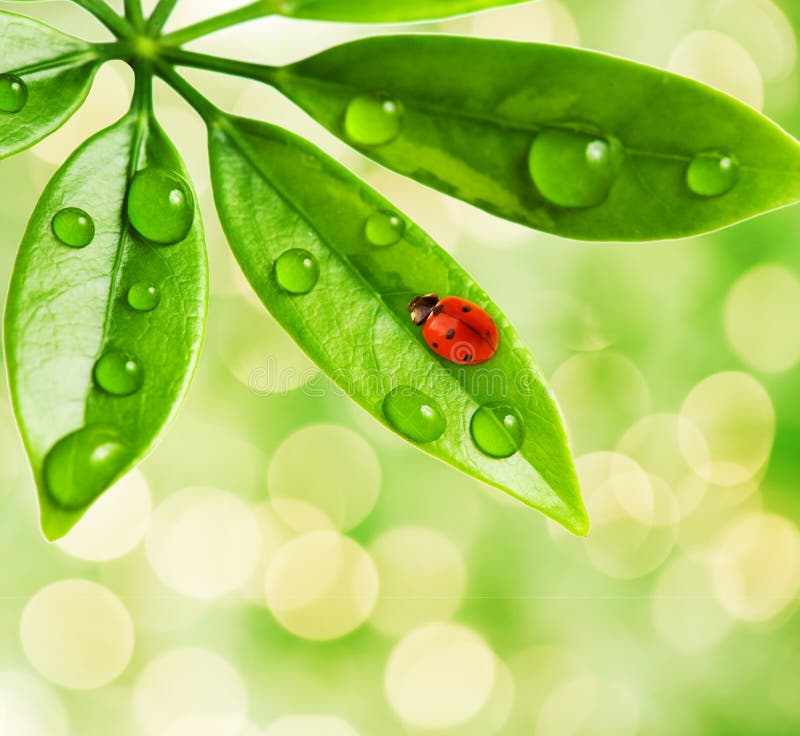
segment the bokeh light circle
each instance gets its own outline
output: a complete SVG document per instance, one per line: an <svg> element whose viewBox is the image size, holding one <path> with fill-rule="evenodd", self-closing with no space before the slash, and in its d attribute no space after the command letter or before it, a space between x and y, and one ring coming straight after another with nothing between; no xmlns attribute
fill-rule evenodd
<svg viewBox="0 0 800 736"><path fill-rule="evenodd" d="M322 524L346 531L360 523L372 510L377 500L381 482L381 469L375 450L362 436L345 427L334 425L320 424L305 427L292 434L279 446L270 464L268 478L268 489L273 507L289 526L300 531L310 531ZM320 511L327 520L309 526L308 506Z"/></svg>
<svg viewBox="0 0 800 736"><path fill-rule="evenodd" d="M416 629L405 636L394 648L388 661L385 673L385 692L390 705L401 720L410 726L423 729L441 729L452 728L468 721L477 715L487 702L495 684L497 666L495 655L483 639L475 632L463 626L447 623L434 623Z"/></svg>
<svg viewBox="0 0 800 736"><path fill-rule="evenodd" d="M779 515L760 512L741 516L734 520L721 532L714 549L714 589L722 605L732 616L750 622L766 621L777 616L793 603L800 588L800 533L794 523Z"/></svg>
<svg viewBox="0 0 800 736"><path fill-rule="evenodd" d="M719 604L711 589L711 572L705 563L685 557L679 557L663 570L653 591L650 602L654 623L661 637L678 651L695 652L707 650L720 643L733 627L733 620Z"/></svg>
<svg viewBox="0 0 800 736"><path fill-rule="evenodd" d="M587 675L564 683L550 694L539 712L534 733L538 736L636 736L639 727L640 711L638 700L629 687L623 684L591 675Z"/></svg>
<svg viewBox="0 0 800 736"><path fill-rule="evenodd" d="M73 557L90 561L109 561L124 556L137 546L144 536L149 523L151 510L151 496L148 484L141 472L133 470L117 482L97 500L73 529L56 543L62 550Z"/></svg>
<svg viewBox="0 0 800 736"><path fill-rule="evenodd" d="M585 543L586 554L595 567L610 577L621 579L632 579L643 576L656 568L667 558L673 547L677 533L676 526L680 514L670 486L658 477L649 475L632 459L619 453L599 452L583 456L577 460L576 465L588 511L593 523L591 532Z"/></svg>
<svg viewBox="0 0 800 736"><path fill-rule="evenodd" d="M582 353L569 358L553 374L550 384L565 415L575 447L579 451L614 446L623 430L646 412L650 405L650 392L646 381L636 364L627 357L612 351L606 350L601 352Z"/></svg>
<svg viewBox="0 0 800 736"><path fill-rule="evenodd" d="M800 332L797 328L797 316L800 312L800 278L786 267L774 264L756 266L743 275L731 288L725 303L725 330L730 343L741 359L754 369L770 373L784 372L796 366L800 359Z"/></svg>
<svg viewBox="0 0 800 736"><path fill-rule="evenodd" d="M725 92L745 102L758 110L762 110L764 103L764 82L759 68L748 51L738 42L726 34L711 30L701 30L692 32L683 38L672 52L668 66L670 71L695 79Z"/></svg>
<svg viewBox="0 0 800 736"><path fill-rule="evenodd" d="M769 395L761 384L749 374L737 372L723 372L708 377L694 387L683 403L680 413L694 425L705 437L708 452L698 450L696 442L690 442L685 435L681 437L681 447L687 461L695 471L708 482L724 486L734 486L745 482L755 475L767 462L772 448L775 431L775 412Z"/></svg>
<svg viewBox="0 0 800 736"><path fill-rule="evenodd" d="M0 671L0 736L67 736L69 731L67 714L62 703L53 690L40 680L27 672L7 669Z"/></svg>
<svg viewBox="0 0 800 736"><path fill-rule="evenodd" d="M209 599L219 597L240 587L249 579L258 563L261 552L261 541L259 524L250 506L232 493L212 488L188 488L171 495L156 508L146 539L147 557L154 571L166 585L182 594L192 598Z"/></svg>
<svg viewBox="0 0 800 736"><path fill-rule="evenodd" d="M190 724L206 723L215 726L214 736L239 736L246 723L247 700L245 687L241 677L229 662L216 653L200 648L180 648L165 652L150 662L140 674L134 687L133 702L137 719L146 736L173 736L173 730L180 732L174 736L191 736L184 729Z"/></svg>
<svg viewBox="0 0 800 736"><path fill-rule="evenodd" d="M278 550L268 568L266 578L266 604L278 622L289 631L300 637L315 640L327 640L344 636L364 623L372 611L377 599L379 580L375 565L368 553L354 541L333 531L315 531L296 537Z"/></svg>
<svg viewBox="0 0 800 736"><path fill-rule="evenodd" d="M379 630L390 635L401 635L426 622L447 619L460 607L466 586L467 572L463 556L457 546L445 535L435 530L416 526L405 526L385 532L370 547L369 551L376 565L380 579L380 594L369 621Z"/></svg>
<svg viewBox="0 0 800 736"><path fill-rule="evenodd" d="M30 662L44 677L61 686L73 689L94 689L109 684L126 669L133 653L134 643L134 631L131 617L122 602L107 588L87 580L69 579L50 584L34 595L23 610L20 626L20 636L25 653Z"/></svg>

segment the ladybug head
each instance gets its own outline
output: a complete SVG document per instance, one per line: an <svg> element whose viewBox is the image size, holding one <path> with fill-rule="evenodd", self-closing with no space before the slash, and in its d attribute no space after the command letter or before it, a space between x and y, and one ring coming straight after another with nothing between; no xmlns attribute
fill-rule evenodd
<svg viewBox="0 0 800 736"><path fill-rule="evenodd" d="M438 295L434 294L428 294L423 296L417 296L408 304L408 310L414 323L419 326L425 323L436 305L439 301Z"/></svg>

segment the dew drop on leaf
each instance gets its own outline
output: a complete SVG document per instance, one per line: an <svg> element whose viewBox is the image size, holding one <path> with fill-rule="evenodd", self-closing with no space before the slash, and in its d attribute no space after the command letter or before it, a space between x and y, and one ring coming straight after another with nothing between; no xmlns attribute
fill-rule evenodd
<svg viewBox="0 0 800 736"><path fill-rule="evenodd" d="M519 450L523 442L525 431L523 420L515 408L509 405L497 403L484 405L477 410L471 420L470 429L473 440L478 449L487 455L497 458L504 458L509 457Z"/></svg>
<svg viewBox="0 0 800 736"><path fill-rule="evenodd" d="M58 240L63 244L73 248L82 248L88 246L94 238L95 232L95 226L91 217L83 210L73 207L68 207L60 210L54 217L52 221L53 232Z"/></svg>
<svg viewBox="0 0 800 736"><path fill-rule="evenodd" d="M393 245L400 241L405 234L406 224L403 217L394 212L382 210L374 213L367 219L365 230L367 238L371 244L380 247L385 247Z"/></svg>
<svg viewBox="0 0 800 736"><path fill-rule="evenodd" d="M714 197L723 195L734 187L738 178L739 164L732 156L711 152L700 154L694 157L687 169L686 179L689 189L695 194L702 197Z"/></svg>
<svg viewBox="0 0 800 736"><path fill-rule="evenodd" d="M311 291L317 283L319 276L319 268L316 258L309 252L303 249L291 249L280 255L275 263L275 275L278 285L285 291L292 294L305 294Z"/></svg>
<svg viewBox="0 0 800 736"><path fill-rule="evenodd" d="M597 206L605 201L614 182L619 166L621 151L618 145L602 137L572 130L549 128L542 131L536 136L529 153L529 169L532 180L543 197L552 203L561 207L578 208Z"/></svg>
<svg viewBox="0 0 800 736"><path fill-rule="evenodd" d="M9 113L17 113L24 107L28 99L28 90L26 85L22 80L15 76L10 74L2 74L0 77L0 112Z"/></svg>
<svg viewBox="0 0 800 736"><path fill-rule="evenodd" d="M52 499L58 506L70 510L82 509L91 503L118 475L131 459L132 455L116 429L108 425L90 424L63 437L48 451L43 464L43 474L45 486Z"/></svg>
<svg viewBox="0 0 800 736"><path fill-rule="evenodd" d="M399 386L388 393L383 400L383 414L395 430L413 441L421 443L433 442L443 434L446 427L446 420L441 410L434 400L425 394L409 386Z"/></svg>
<svg viewBox="0 0 800 736"><path fill-rule="evenodd" d="M345 131L348 138L356 144L367 146L375 146L387 144L398 136L402 127L403 110L401 104L393 99L377 95L362 95L353 99L349 104L345 113Z"/></svg>
<svg viewBox="0 0 800 736"><path fill-rule="evenodd" d="M129 289L127 295L127 302L130 307L136 311L143 312L149 312L155 310L160 301L160 290L156 285L146 281L140 281L132 285Z"/></svg>
<svg viewBox="0 0 800 736"><path fill-rule="evenodd" d="M114 396L128 396L139 390L143 383L143 371L137 360L126 353L119 351L109 351L102 355L95 364L93 374L95 382L100 389Z"/></svg>
<svg viewBox="0 0 800 736"><path fill-rule="evenodd" d="M135 230L148 241L158 244L169 245L185 240L191 229L194 221L195 211L194 197L189 184L180 174L170 170L155 168L146 168L136 173L130 185L127 202L127 213L129 221Z"/></svg>

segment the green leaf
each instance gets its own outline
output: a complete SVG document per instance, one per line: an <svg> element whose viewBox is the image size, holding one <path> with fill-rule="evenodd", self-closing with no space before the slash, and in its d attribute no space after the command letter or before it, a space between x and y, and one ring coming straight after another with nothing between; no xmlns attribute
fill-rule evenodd
<svg viewBox="0 0 800 736"><path fill-rule="evenodd" d="M443 36L402 35L370 38L345 44L283 69L263 69L259 77L273 84L327 128L381 164L502 217L562 236L591 240L646 240L681 237L713 230L794 202L800 197L800 145L780 127L741 102L694 81L617 58L573 48Z"/></svg>
<svg viewBox="0 0 800 736"><path fill-rule="evenodd" d="M423 20L439 19L472 13L491 8L518 4L528 0L402 0L402 2L392 2L385 0L282 0L273 4L275 12L290 17L319 20L361 23L399 23Z"/></svg>
<svg viewBox="0 0 800 736"><path fill-rule="evenodd" d="M7 157L36 143L63 125L85 100L100 62L92 46L35 20L0 10L0 80L7 74L23 83L28 96L26 102L18 112L5 112L0 104L0 158Z"/></svg>
<svg viewBox="0 0 800 736"><path fill-rule="evenodd" d="M273 126L243 119L225 118L210 125L210 158L215 197L225 231L243 271L270 312L307 353L330 376L373 416L429 453L543 511L577 534L586 534L588 524L559 410L527 348L499 309L462 268L414 224L394 211L392 205L352 174L305 141ZM484 307L499 326L500 344L497 354L482 366L459 366L438 357L425 344L420 329L412 323L406 306L415 295L431 293L463 297ZM496 401L513 406L524 426L524 441L519 451L506 459L491 458L479 450L470 435L471 419L479 407ZM501 443L510 441L499 424L490 421L480 426L497 434ZM377 213L395 213L400 219L370 219ZM369 242L368 232L375 242L399 241L381 248ZM420 414L422 402L432 410Z"/></svg>
<svg viewBox="0 0 800 736"><path fill-rule="evenodd" d="M60 538L79 520L93 500L146 453L177 410L191 380L203 336L207 296L207 267L200 214L195 213L188 238L174 246L150 245L126 226L126 195L132 173L152 166L184 173L182 162L163 131L146 115L130 114L83 145L54 177L41 198L24 237L13 274L5 318L6 357L14 408L38 487L42 529L49 540ZM58 239L80 246L90 238L92 230L68 214L53 218L66 208L78 208L89 215L94 225L94 237L86 247L69 247ZM146 286L156 286L161 300L151 312L153 294ZM114 395L98 388L100 383L124 395ZM97 358L111 353L101 366ZM154 201L151 216L160 212Z"/></svg>

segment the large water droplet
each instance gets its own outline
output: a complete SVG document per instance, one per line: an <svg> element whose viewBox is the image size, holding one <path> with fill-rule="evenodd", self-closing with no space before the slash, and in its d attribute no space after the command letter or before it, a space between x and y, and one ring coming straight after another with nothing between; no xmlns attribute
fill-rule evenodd
<svg viewBox="0 0 800 736"><path fill-rule="evenodd" d="M542 130L536 137L529 152L529 168L532 179L542 196L554 204L564 207L577 208L596 206L606 200L617 173L622 153L619 144L599 136L571 130L551 128Z"/></svg>
<svg viewBox="0 0 800 736"><path fill-rule="evenodd" d="M366 220L365 231L368 241L377 247L384 247L393 245L400 241L404 235L406 227L406 223L402 216L394 212L386 210L381 210L374 213Z"/></svg>
<svg viewBox="0 0 800 736"><path fill-rule="evenodd" d="M22 80L15 76L10 74L2 74L0 77L0 112L11 113L17 113L24 107L28 99L28 90L26 85Z"/></svg>
<svg viewBox="0 0 800 736"><path fill-rule="evenodd" d="M195 211L194 198L189 183L179 174L170 170L155 168L146 168L136 173L130 185L127 202L127 212L130 223L141 236L154 243L165 245L175 244L185 239L191 230L194 221Z"/></svg>
<svg viewBox="0 0 800 736"><path fill-rule="evenodd" d="M46 489L54 502L63 508L70 510L82 509L88 505L111 484L132 458L132 452L126 446L117 430L107 425L90 424L61 438L47 453L43 466L43 476Z"/></svg>
<svg viewBox="0 0 800 736"><path fill-rule="evenodd" d="M367 146L375 146L387 144L398 136L402 127L403 110L401 104L393 99L378 95L362 95L353 99L349 104L346 111L344 124L347 137L356 144Z"/></svg>
<svg viewBox="0 0 800 736"><path fill-rule="evenodd" d="M412 440L421 443L431 442L439 438L443 433L446 427L446 420L441 410L434 400L425 394L409 386L399 386L388 393L385 397L383 403L383 413L391 425L400 433Z"/></svg>
<svg viewBox="0 0 800 736"><path fill-rule="evenodd" d="M137 360L126 353L119 351L109 351L102 355L95 364L93 374L96 385L106 392L115 396L127 396L133 394L141 388L144 378L142 369Z"/></svg>
<svg viewBox="0 0 800 736"><path fill-rule="evenodd" d="M73 207L61 209L52 219L52 228L55 235L62 244L75 248L82 248L88 246L93 240L95 233L95 226L91 217L83 210Z"/></svg>
<svg viewBox="0 0 800 736"><path fill-rule="evenodd" d="M284 290L292 294L305 294L311 291L317 283L319 276L319 268L316 258L306 250L300 249L291 249L280 255L275 263L275 274L278 285Z"/></svg>
<svg viewBox="0 0 800 736"><path fill-rule="evenodd" d="M470 426L471 434L476 446L487 455L497 458L506 458L518 451L524 439L525 430L523 420L515 408L505 404L498 403L484 405L477 410L472 418Z"/></svg>
<svg viewBox="0 0 800 736"><path fill-rule="evenodd" d="M133 309L140 312L146 312L153 311L158 305L160 301L160 290L156 285L146 281L142 281L133 284L129 289L127 295L127 301L129 306Z"/></svg>
<svg viewBox="0 0 800 736"><path fill-rule="evenodd" d="M714 197L723 195L734 187L738 178L739 165L734 157L714 152L709 152L696 155L687 168L686 178L689 189L694 193L703 197Z"/></svg>

